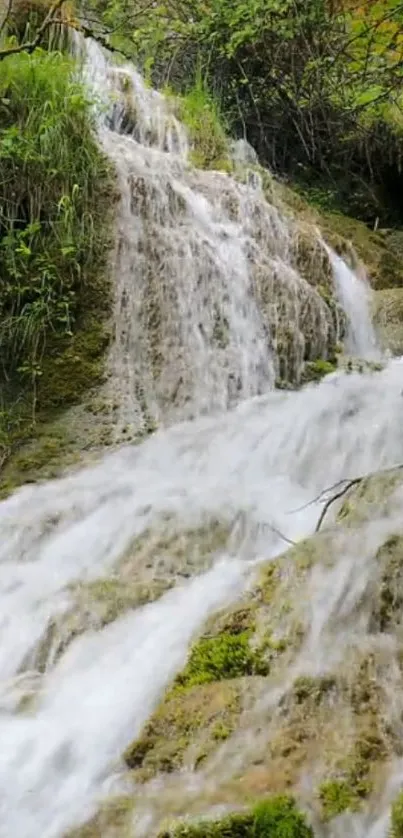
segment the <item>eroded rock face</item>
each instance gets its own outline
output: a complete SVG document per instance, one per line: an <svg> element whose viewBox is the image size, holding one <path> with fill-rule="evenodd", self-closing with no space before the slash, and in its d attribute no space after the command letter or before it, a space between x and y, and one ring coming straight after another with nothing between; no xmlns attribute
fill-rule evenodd
<svg viewBox="0 0 403 838"><path fill-rule="evenodd" d="M213 519L206 521L205 526L183 529L174 517L167 516L165 520L155 531L151 528L134 540L109 575L73 585L66 591L70 604L58 617L50 622L40 642L22 666L22 671L31 670L42 673L55 664L73 640L88 630L98 630L113 622L130 610L154 601L167 591L181 578L186 579L207 570L212 564L217 554L230 539L231 525L224 520Z"/></svg>
<svg viewBox="0 0 403 838"><path fill-rule="evenodd" d="M153 812L155 829L169 817L205 814L217 804L235 809L256 797L292 791L308 806L315 820L331 831L333 818L345 811L359 813L384 790L392 761L401 759L401 698L403 694L403 634L401 630L401 579L403 572L403 532L398 513L403 491L403 473L399 470L372 477L350 490L339 507L338 521L319 533L258 570L253 589L241 602L211 619L191 650L185 670L177 678L140 736L126 751L124 759L134 781L144 784L140 793L133 793L138 808Z"/></svg>
<svg viewBox="0 0 403 838"><path fill-rule="evenodd" d="M398 356L403 355L403 288L391 288L382 290L376 291L374 295L374 318L380 339L385 349L388 349L394 355Z"/></svg>

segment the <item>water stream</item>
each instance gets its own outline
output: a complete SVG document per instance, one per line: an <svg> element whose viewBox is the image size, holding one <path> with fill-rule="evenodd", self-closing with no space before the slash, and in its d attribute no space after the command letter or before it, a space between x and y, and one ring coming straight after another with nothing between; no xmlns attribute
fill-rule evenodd
<svg viewBox="0 0 403 838"><path fill-rule="evenodd" d="M273 391L277 354L275 329L279 314L293 323L295 364L302 363L305 342L300 318L310 316L319 346L332 326L320 295L296 271L289 260L291 229L254 186L243 186L222 173L196 173L187 163L187 135L160 95L145 88L140 78L130 69L136 107L131 135L116 133L129 112L117 104L101 131L103 144L116 165L122 196L115 261L117 289L116 338L110 359L111 383L121 404L120 423L132 423L142 412L140 384L150 412L168 424L140 445L122 447L93 467L48 484L25 487L0 504L0 838L58 838L90 813L118 766L122 750L141 728L170 680L185 660L188 646L210 613L242 592L256 563L286 549L284 538L297 540L314 531L321 505L307 503L336 481L403 461L402 365L396 360L378 374L331 375L319 384L294 392ZM159 533L170 518L185 530L218 518L234 533L242 517L243 538L232 538L215 554L211 568L177 585L157 601L126 613L100 630L87 630L71 641L62 655L34 672L35 654L51 625L72 607L71 585L107 578L135 538L147 532ZM365 292L349 289L358 279L337 261L335 271L350 324L351 350L367 356L374 348ZM98 88L115 90L130 71L109 67L98 48L90 44L87 71ZM324 578L312 600L312 633L320 644L322 628L331 620L333 603L325 595L330 581ZM264 275L273 299L271 322L263 318L255 288L257 267ZM212 339L217 311L227 334L221 345ZM154 301L163 297L160 313L147 309L151 282ZM29 682L34 702L20 705ZM367 834L360 820L357 827L359 838ZM153 376L153 364L159 365L160 378ZM351 570L356 556L345 557ZM149 344L154 322L155 345Z"/></svg>

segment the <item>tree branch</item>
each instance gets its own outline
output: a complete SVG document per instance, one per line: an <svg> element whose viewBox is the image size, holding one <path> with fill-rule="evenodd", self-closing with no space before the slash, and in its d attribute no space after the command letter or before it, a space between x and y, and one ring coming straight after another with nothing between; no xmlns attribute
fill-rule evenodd
<svg viewBox="0 0 403 838"><path fill-rule="evenodd" d="M62 6L67 0L56 0L49 9L49 11L38 30L33 40L28 42L1 50L0 51L0 61L12 55L24 52L32 53L40 44L42 37L45 32L53 23L58 22L54 15Z"/></svg>
<svg viewBox="0 0 403 838"><path fill-rule="evenodd" d="M0 35L1 35L5 28L10 15L13 3L13 0L8 0L8 4L5 13L5 15L0 25Z"/></svg>
<svg viewBox="0 0 403 838"><path fill-rule="evenodd" d="M332 504L346 494L351 488L376 475L385 474L389 472L397 471L403 469L403 464L400 464L394 467L382 469L377 472L364 475L360 477L354 478L346 481L341 481L323 492L313 501L306 505L307 507L319 499L322 495L341 485L341 483L345 482L346 485L330 498L326 502L319 517L315 530L315 532L318 532L329 509Z"/></svg>

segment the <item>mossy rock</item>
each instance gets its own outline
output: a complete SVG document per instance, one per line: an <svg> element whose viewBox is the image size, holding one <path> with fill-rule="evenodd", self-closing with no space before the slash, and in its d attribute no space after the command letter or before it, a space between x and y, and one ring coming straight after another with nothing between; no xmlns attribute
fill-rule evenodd
<svg viewBox="0 0 403 838"><path fill-rule="evenodd" d="M345 527L355 527L368 521L374 514L381 515L386 512L392 494L403 482L403 471L400 466L393 469L385 470L363 478L358 485L354 486L346 493L338 511L336 520Z"/></svg>
<svg viewBox="0 0 403 838"><path fill-rule="evenodd" d="M7 35L15 37L19 43L32 40L33 36L43 22L49 11L51 4L50 0L15 0L11 6L10 14L7 19ZM57 23L62 24L70 22L74 18L73 7L73 3L69 0L54 11L53 18ZM47 45L51 36L45 32L40 45Z"/></svg>
<svg viewBox="0 0 403 838"><path fill-rule="evenodd" d="M191 650L188 661L184 669L175 680L175 687L188 688L195 685L250 675L267 675L269 666L261 650L251 648L251 634L249 630L233 634L227 631L212 637L203 637L195 643Z"/></svg>
<svg viewBox="0 0 403 838"><path fill-rule="evenodd" d="M347 810L355 810L360 805L356 794L347 780L343 779L331 779L323 782L320 786L318 793L322 809L322 817L325 821L330 820Z"/></svg>
<svg viewBox="0 0 403 838"><path fill-rule="evenodd" d="M214 561L215 554L226 544L229 532L229 525L216 519L207 520L204 526L193 528L181 528L180 520L168 519L154 529L148 529L136 538L111 569L108 576L72 584L68 589L71 601L69 610L50 622L44 635L37 648L35 659L32 664L38 671L45 672L50 653L53 661L58 660L73 639L90 630L100 630L123 615L128 611L154 601L174 586L179 577L188 578L208 569Z"/></svg>
<svg viewBox="0 0 403 838"><path fill-rule="evenodd" d="M380 232L371 231L364 223L348 216L337 213L322 213L319 220L319 224L325 238L335 251L349 262L354 269L354 256L350 245L366 267L372 287L378 289L403 287L403 265L402 261L389 244L387 238Z"/></svg>
<svg viewBox="0 0 403 838"><path fill-rule="evenodd" d="M132 798L128 796L120 796L112 799L108 802L103 803L97 813L88 822L81 826L69 831L63 838L131 838L132 834L131 824L133 817L133 813L134 803Z"/></svg>
<svg viewBox="0 0 403 838"><path fill-rule="evenodd" d="M372 287L376 289L398 288L403 287L403 262L402 258L403 244L403 231L399 230L374 231L361 221L340 212L328 211L314 203L309 203L309 196L303 196L289 184L278 181L268 175L263 176L264 189L268 200L289 210L294 218L319 228L325 240L353 269L357 267L357 257L365 265ZM303 235L299 244L296 240L296 250L298 266L304 276L305 265L311 261L312 247ZM329 274L328 267L324 266L323 275L328 278ZM313 281L307 276L308 281Z"/></svg>
<svg viewBox="0 0 403 838"><path fill-rule="evenodd" d="M237 680L194 686L186 691L171 693L162 703L145 727L139 739L127 748L124 755L125 762L129 768L139 770L139 777L144 780L159 772L171 772L185 765L190 768L195 768L221 743L230 736L241 709L240 696L240 686Z"/></svg>
<svg viewBox="0 0 403 838"><path fill-rule="evenodd" d="M379 290L374 293L373 310L374 322L376 326L379 338L384 348L388 350L394 355L398 356L403 355L403 288L394 288L390 289Z"/></svg>
<svg viewBox="0 0 403 838"><path fill-rule="evenodd" d="M380 580L376 583L375 601L371 616L371 629L383 632L392 630L402 623L403 595L403 534L397 534L389 537L377 552L376 559L380 566L381 570Z"/></svg>
<svg viewBox="0 0 403 838"><path fill-rule="evenodd" d="M318 382L324 377L336 371L337 365L329 361L321 359L314 361L305 363L301 379L301 383Z"/></svg>

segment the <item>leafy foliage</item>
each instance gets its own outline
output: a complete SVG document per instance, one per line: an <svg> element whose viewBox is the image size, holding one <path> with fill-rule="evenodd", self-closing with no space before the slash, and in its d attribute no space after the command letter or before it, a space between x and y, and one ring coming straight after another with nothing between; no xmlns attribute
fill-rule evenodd
<svg viewBox="0 0 403 838"><path fill-rule="evenodd" d="M216 99L211 95L199 69L197 73L194 85L182 96L178 100L179 117L188 128L189 136L193 146L191 154L193 163L200 168L230 168L225 120Z"/></svg>
<svg viewBox="0 0 403 838"><path fill-rule="evenodd" d="M97 283L108 243L105 228L107 194L112 182L108 167L96 144L91 104L78 79L73 61L60 53L37 50L32 55L24 54L8 57L0 65L0 386L14 401L18 393L32 391L34 415L40 393L41 379L49 365L49 357L54 359L74 344L76 332L85 313L84 307L91 297L89 289ZM7 436L11 418L3 412L2 434ZM44 388L51 395L47 373Z"/></svg>
<svg viewBox="0 0 403 838"><path fill-rule="evenodd" d="M378 215L389 220L403 217L403 207L397 186L403 149L402 85L403 71L403 0L378 0L360 5L334 0L241 0L175 0L168 4L162 0L151 5L142 0L134 6L132 0L111 0L102 4L105 25L114 29L113 41L138 57L159 84L168 82L176 88L185 89L192 84L200 64L234 131L246 136L256 148L263 162L303 183L306 189L322 187L335 204L372 223Z"/></svg>

